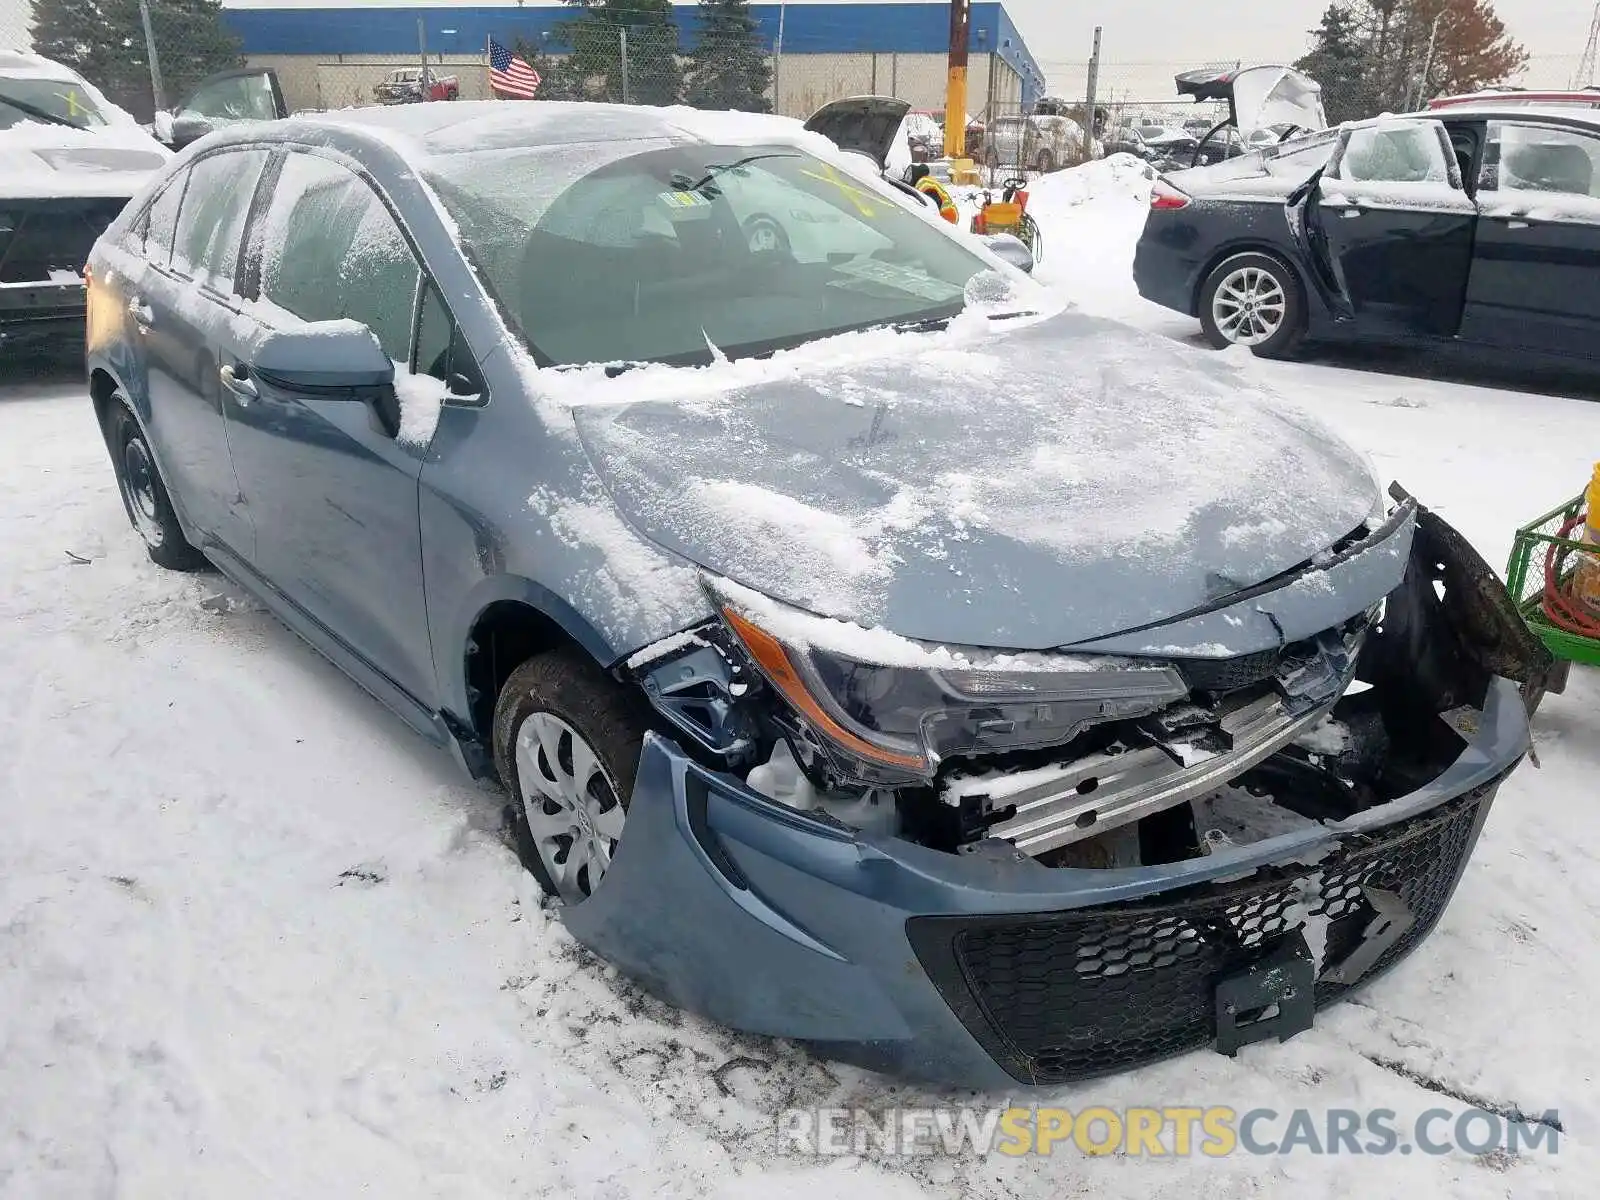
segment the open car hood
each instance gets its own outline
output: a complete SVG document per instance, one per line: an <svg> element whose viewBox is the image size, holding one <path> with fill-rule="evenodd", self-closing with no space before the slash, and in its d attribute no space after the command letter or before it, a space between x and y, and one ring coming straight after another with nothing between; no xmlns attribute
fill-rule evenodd
<svg viewBox="0 0 1600 1200"><path fill-rule="evenodd" d="M1322 102L1320 84L1309 76L1290 67L1269 65L1233 70L1200 70L1183 73L1176 77L1176 90L1181 95L1191 96L1197 101L1223 101L1229 104L1233 122L1245 136L1258 129L1287 124L1309 131L1326 129L1327 121Z"/></svg>
<svg viewBox="0 0 1600 1200"><path fill-rule="evenodd" d="M892 158L897 158L897 143L905 139L904 122L912 108L908 102L893 97L865 96L846 98L829 103L812 115L805 124L804 129L826 137L842 150L862 154L876 163L880 171L886 170ZM904 161L910 162L908 147Z"/></svg>
<svg viewBox="0 0 1600 1200"><path fill-rule="evenodd" d="M750 373L718 367L684 372L686 398L578 407L573 418L598 473L624 519L643 536L714 573L800 608L929 642L1028 649L1069 646L1172 621L1305 564L1364 526L1380 497L1366 461L1310 418L1251 386L1226 362L1110 322L1069 311L1023 328L981 330L972 335L870 335L885 352L847 362L784 371L776 359L765 381L708 392L719 369L737 381ZM1361 597L1321 628L1362 610L1374 597ZM1326 603L1346 601L1330 583Z"/></svg>

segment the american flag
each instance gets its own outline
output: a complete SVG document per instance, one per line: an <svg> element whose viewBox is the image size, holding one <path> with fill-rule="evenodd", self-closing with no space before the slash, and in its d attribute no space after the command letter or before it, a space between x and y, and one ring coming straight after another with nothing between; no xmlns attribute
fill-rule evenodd
<svg viewBox="0 0 1600 1200"><path fill-rule="evenodd" d="M523 99L533 98L541 82L539 74L523 59L512 54L510 50L490 37L488 42L491 90L496 97Z"/></svg>

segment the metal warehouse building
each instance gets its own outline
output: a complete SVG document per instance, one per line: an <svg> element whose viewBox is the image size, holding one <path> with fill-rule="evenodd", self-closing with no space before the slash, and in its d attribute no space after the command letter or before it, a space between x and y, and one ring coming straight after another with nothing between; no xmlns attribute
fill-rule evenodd
<svg viewBox="0 0 1600 1200"><path fill-rule="evenodd" d="M424 42L431 62L458 76L463 100L489 97L485 50L489 36L508 46L520 39L561 51L557 29L578 14L560 0L502 0L479 4L425 4L402 0L370 4L313 3L308 0L223 0L228 22L241 37L249 64L276 67L292 108L335 108L372 101L373 86L397 66L417 63ZM782 27L778 112L803 117L831 99L863 93L894 93L921 109L943 109L950 22L948 4L935 0L884 0L847 2L752 4L763 41L776 51ZM1002 3L985 2L971 5L969 110L1013 111L1036 100L1044 88L1043 74ZM693 43L698 6L681 3L675 13L684 52Z"/></svg>

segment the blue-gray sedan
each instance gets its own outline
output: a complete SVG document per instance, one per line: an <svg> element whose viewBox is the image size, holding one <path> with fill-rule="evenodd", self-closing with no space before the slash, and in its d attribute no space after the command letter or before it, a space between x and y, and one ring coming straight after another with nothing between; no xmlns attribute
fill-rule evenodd
<svg viewBox="0 0 1600 1200"><path fill-rule="evenodd" d="M1498 787L1528 746L1521 682L1548 668L1469 547L1404 492L1386 500L1363 458L1217 360L1071 311L829 143L782 120L604 106L489 103L341 113L223 130L186 149L113 224L90 258L88 361L91 392L129 515L159 565L219 568L470 772L504 782L514 844L578 938L664 996L742 1029L794 1038L877 1068L976 1085L1060 1083L1213 1043L1223 1050L1308 1028L1317 1008L1399 961L1441 917Z"/></svg>

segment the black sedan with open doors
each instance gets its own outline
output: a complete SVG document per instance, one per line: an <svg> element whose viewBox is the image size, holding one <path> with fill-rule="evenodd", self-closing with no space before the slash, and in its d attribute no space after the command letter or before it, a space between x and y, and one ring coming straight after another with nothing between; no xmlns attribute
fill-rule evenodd
<svg viewBox="0 0 1600 1200"><path fill-rule="evenodd" d="M1416 116L1382 118L1300 138L1213 166L1164 175L1156 181L1134 264L1135 282L1144 298L1197 318L1214 346L1245 345L1263 356L1286 357L1306 338L1406 344L1461 342L1527 361L1542 358L1596 361L1600 344L1600 112L1485 103Z"/></svg>

